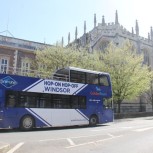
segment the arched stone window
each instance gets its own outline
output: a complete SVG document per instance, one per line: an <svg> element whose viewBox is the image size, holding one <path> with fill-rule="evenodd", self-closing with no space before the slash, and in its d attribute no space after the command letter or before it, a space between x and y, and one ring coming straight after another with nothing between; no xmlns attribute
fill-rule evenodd
<svg viewBox="0 0 153 153"><path fill-rule="evenodd" d="M147 48L143 48L142 50L143 56L144 54L144 59L143 63L149 66L150 66L150 61L149 54L149 50Z"/></svg>
<svg viewBox="0 0 153 153"><path fill-rule="evenodd" d="M102 39L102 40L98 42L96 46L98 47L95 47L99 50L104 51L106 49L104 48L108 48L107 47L110 42L108 40Z"/></svg>

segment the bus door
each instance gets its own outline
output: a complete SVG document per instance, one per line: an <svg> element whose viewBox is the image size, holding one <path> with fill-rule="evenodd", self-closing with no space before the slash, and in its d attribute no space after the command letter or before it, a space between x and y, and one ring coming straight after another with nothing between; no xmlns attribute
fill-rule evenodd
<svg viewBox="0 0 153 153"><path fill-rule="evenodd" d="M113 111L113 103L111 98L107 99L109 98L103 98L103 109L102 107L103 113L103 122L109 122L113 121L114 117L113 116L114 112Z"/></svg>

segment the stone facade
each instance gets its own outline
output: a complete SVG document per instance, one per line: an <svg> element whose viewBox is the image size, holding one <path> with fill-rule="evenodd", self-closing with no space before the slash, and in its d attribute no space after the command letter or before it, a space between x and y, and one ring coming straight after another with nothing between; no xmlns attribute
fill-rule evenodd
<svg viewBox="0 0 153 153"><path fill-rule="evenodd" d="M0 35L0 72L3 73L10 73L15 74L20 71L21 73L22 69L24 71L29 71L31 68L31 63L34 58L35 58L34 51L38 49L42 49L47 46L51 46L52 45L47 45L42 43L34 42L26 40L19 39L11 37L5 36Z"/></svg>

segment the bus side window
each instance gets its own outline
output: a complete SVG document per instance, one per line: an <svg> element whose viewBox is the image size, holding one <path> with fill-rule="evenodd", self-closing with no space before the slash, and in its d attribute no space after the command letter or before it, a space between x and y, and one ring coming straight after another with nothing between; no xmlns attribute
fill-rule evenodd
<svg viewBox="0 0 153 153"><path fill-rule="evenodd" d="M86 83L86 74L83 72L75 71L71 70L70 75L70 80L71 82L82 83Z"/></svg>
<svg viewBox="0 0 153 153"><path fill-rule="evenodd" d="M43 108L51 108L52 101L51 100L51 95L50 94L42 93L44 94L39 94L39 97L37 97L37 103L38 107Z"/></svg>
<svg viewBox="0 0 153 153"><path fill-rule="evenodd" d="M26 107L28 104L26 100L26 97L25 96L20 94L19 98L19 102L18 106L21 107Z"/></svg>
<svg viewBox="0 0 153 153"><path fill-rule="evenodd" d="M6 105L5 103L6 107L15 107L16 105L18 93L16 91L8 90L6 92L6 98L5 96L6 100Z"/></svg>
<svg viewBox="0 0 153 153"><path fill-rule="evenodd" d="M83 96L79 96L79 108L84 109L86 109L86 98Z"/></svg>
<svg viewBox="0 0 153 153"><path fill-rule="evenodd" d="M78 96L72 96L71 99L72 103L71 101L72 104L72 108L77 109L79 107L78 102Z"/></svg>
<svg viewBox="0 0 153 153"><path fill-rule="evenodd" d="M7 101L7 106L10 107L15 107L15 95L10 94L9 96L8 94Z"/></svg>
<svg viewBox="0 0 153 153"><path fill-rule="evenodd" d="M62 108L62 102L61 95L56 95L56 94L52 96L53 100L53 108Z"/></svg>
<svg viewBox="0 0 153 153"><path fill-rule="evenodd" d="M71 99L72 109L85 109L86 107L86 98L83 96L72 96Z"/></svg>
<svg viewBox="0 0 153 153"><path fill-rule="evenodd" d="M105 75L100 75L99 78L99 85L104 86L109 86L109 84L108 77Z"/></svg>
<svg viewBox="0 0 153 153"><path fill-rule="evenodd" d="M30 95L27 97L28 107L36 108L37 106L38 108L36 98L34 95Z"/></svg>
<svg viewBox="0 0 153 153"><path fill-rule="evenodd" d="M40 108L44 108L45 106L45 98L41 98L37 100L37 104L38 103Z"/></svg>
<svg viewBox="0 0 153 153"><path fill-rule="evenodd" d="M62 108L71 108L70 101L70 96L68 95L62 95Z"/></svg>
<svg viewBox="0 0 153 153"><path fill-rule="evenodd" d="M98 74L86 73L87 80L87 84L97 84L98 86Z"/></svg>

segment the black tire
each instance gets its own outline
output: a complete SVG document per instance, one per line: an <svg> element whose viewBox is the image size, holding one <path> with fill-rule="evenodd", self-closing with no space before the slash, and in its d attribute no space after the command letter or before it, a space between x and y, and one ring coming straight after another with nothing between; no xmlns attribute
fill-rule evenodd
<svg viewBox="0 0 153 153"><path fill-rule="evenodd" d="M92 115L89 120L89 125L92 126L96 126L98 122L98 117L96 115Z"/></svg>
<svg viewBox="0 0 153 153"><path fill-rule="evenodd" d="M34 125L34 118L32 116L28 115L27 115L23 117L20 122L20 129L24 131L28 131L33 129Z"/></svg>

